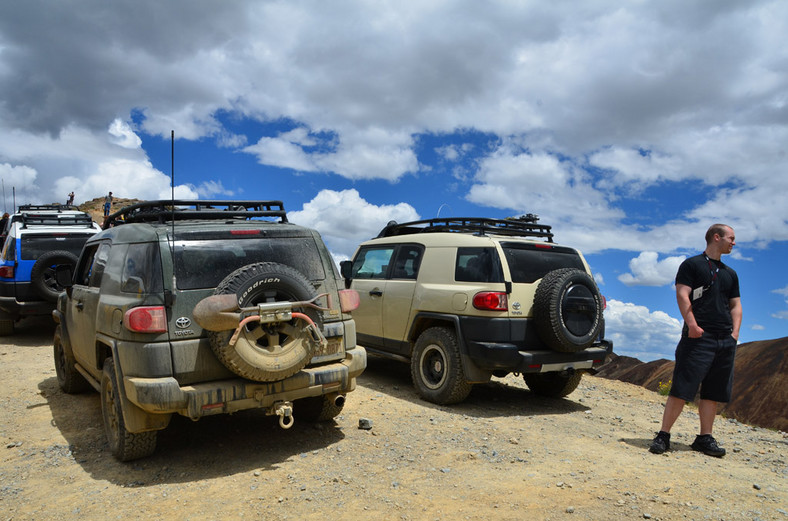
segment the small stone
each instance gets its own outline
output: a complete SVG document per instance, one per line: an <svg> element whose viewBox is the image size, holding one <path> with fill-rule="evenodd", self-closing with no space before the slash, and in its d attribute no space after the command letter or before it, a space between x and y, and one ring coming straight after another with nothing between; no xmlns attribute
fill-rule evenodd
<svg viewBox="0 0 788 521"><path fill-rule="evenodd" d="M575 509L573 506L570 506L566 508L566 513L574 513Z"/></svg>
<svg viewBox="0 0 788 521"><path fill-rule="evenodd" d="M365 418L360 418L358 424L358 428L364 430L371 430L373 424L372 420Z"/></svg>
<svg viewBox="0 0 788 521"><path fill-rule="evenodd" d="M753 488L756 490L761 490L762 487L759 484L755 483L757 484L753 484Z"/></svg>

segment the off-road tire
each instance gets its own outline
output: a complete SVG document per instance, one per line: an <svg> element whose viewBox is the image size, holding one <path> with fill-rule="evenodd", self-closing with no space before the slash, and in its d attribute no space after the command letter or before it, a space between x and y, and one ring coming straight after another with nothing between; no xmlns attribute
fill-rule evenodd
<svg viewBox="0 0 788 521"><path fill-rule="evenodd" d="M154 430L140 433L131 433L126 429L121 404L122 399L117 382L114 360L108 357L104 362L100 392L102 413L106 435L111 453L117 459L124 462L149 456L155 451L158 432Z"/></svg>
<svg viewBox="0 0 788 521"><path fill-rule="evenodd" d="M9 336L13 334L15 329L14 324L14 320L0 319L0 336Z"/></svg>
<svg viewBox="0 0 788 521"><path fill-rule="evenodd" d="M228 345L234 331L207 332L211 347L219 360L232 372L244 378L263 382L278 381L293 375L307 365L314 353L314 345L305 329L306 323L299 318L286 322L267 324L251 323L245 326L234 345ZM263 262L245 266L228 275L217 287L214 294L234 294L238 296L240 307L250 307L262 302L295 301L312 300L317 295L310 282L297 270L279 263ZM297 310L308 315L320 328L318 312L310 308Z"/></svg>
<svg viewBox="0 0 788 521"><path fill-rule="evenodd" d="M59 294L65 289L57 283L55 268L58 265L70 265L73 269L76 265L78 259L75 255L67 251L56 250L47 252L40 256L31 269L31 285L39 296L43 299L50 302L56 302Z"/></svg>
<svg viewBox="0 0 788 521"><path fill-rule="evenodd" d="M523 375L525 383L531 391L538 395L553 398L559 398L567 396L577 388L582 378L582 371L578 371L570 375L565 376L558 372L542 373L526 373Z"/></svg>
<svg viewBox="0 0 788 521"><path fill-rule="evenodd" d="M411 374L414 385L418 393L424 400L438 404L445 405L461 402L467 397L473 386L465 378L456 334L447 327L432 327L421 333L416 342L411 359Z"/></svg>
<svg viewBox="0 0 788 521"><path fill-rule="evenodd" d="M340 414L344 406L335 404L333 399L325 395L295 400L293 412L295 419L312 423L331 420Z"/></svg>
<svg viewBox="0 0 788 521"><path fill-rule="evenodd" d="M592 277L584 271L572 268L565 268L552 271L545 275L536 290L534 300L533 315L539 335L543 342L555 351L573 353L584 349L592 345L599 335L603 326L603 307L602 298Z"/></svg>
<svg viewBox="0 0 788 521"><path fill-rule="evenodd" d="M65 347L62 337L62 326L58 325L55 330L53 342L53 354L57 380L60 387L66 394L76 394L85 392L93 388L87 381L79 372L76 368L74 357L66 345Z"/></svg>

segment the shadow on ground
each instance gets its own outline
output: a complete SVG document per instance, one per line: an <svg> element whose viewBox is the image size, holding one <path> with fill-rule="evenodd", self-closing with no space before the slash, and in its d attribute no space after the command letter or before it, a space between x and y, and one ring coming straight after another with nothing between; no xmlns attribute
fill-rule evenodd
<svg viewBox="0 0 788 521"><path fill-rule="evenodd" d="M446 406L437 405L423 400L419 397L412 383L409 364L392 360L369 353L367 369L359 378L359 384L399 399L407 400L426 408L452 412L475 417L526 416L565 414L585 411L589 408L572 400L572 395L565 398L547 398L536 395L524 387L510 385L497 378L486 384L475 384L470 394L462 403Z"/></svg>

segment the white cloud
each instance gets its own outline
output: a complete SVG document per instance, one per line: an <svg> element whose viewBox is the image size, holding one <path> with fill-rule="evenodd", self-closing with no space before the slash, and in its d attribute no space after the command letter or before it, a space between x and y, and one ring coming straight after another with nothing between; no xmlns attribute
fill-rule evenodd
<svg viewBox="0 0 788 521"><path fill-rule="evenodd" d="M612 299L607 302L607 307L605 311L606 331L606 337L614 342L614 352L619 355L631 356L639 359L644 362L662 358L672 359L681 334L682 323L678 320L661 311L650 311L647 307Z"/></svg>
<svg viewBox="0 0 788 521"><path fill-rule="evenodd" d="M297 224L317 229L336 259L345 259L351 257L359 243L376 236L389 221L405 222L419 219L419 215L414 208L405 203L393 205L374 205L363 199L355 189L340 191L322 190L299 211L289 212L288 219Z"/></svg>
<svg viewBox="0 0 788 521"><path fill-rule="evenodd" d="M638 257L632 258L629 263L630 273L623 274L618 277L619 281L629 286L662 286L671 284L674 280L679 266L686 258L685 256L672 256L659 260L657 252L646 251L639 254Z"/></svg>
<svg viewBox="0 0 788 521"><path fill-rule="evenodd" d="M129 124L119 119L115 119L109 126L109 134L113 137L112 141L116 144L122 147L132 149L136 149L141 147L142 141L136 133L131 128Z"/></svg>

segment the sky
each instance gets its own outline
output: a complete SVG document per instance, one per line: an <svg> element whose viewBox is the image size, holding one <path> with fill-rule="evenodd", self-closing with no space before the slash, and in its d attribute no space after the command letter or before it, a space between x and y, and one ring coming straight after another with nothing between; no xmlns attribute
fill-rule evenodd
<svg viewBox="0 0 788 521"><path fill-rule="evenodd" d="M556 242L582 250L607 301L607 332L617 354L649 360L672 359L682 326L673 284L680 261L705 249L705 229L717 222L733 225L738 245L723 260L739 273L744 314L740 342L788 337L788 203L788 2L711 0L471 1L378 0L221 2L210 0L77 0L58 2L0 0L0 171L4 212L16 204L63 202L72 190L77 204L106 194L139 199L177 198L283 200L291 221L318 229L336 260L350 258L359 243L376 235L387 222L444 217L504 217L533 213L553 228Z"/></svg>

